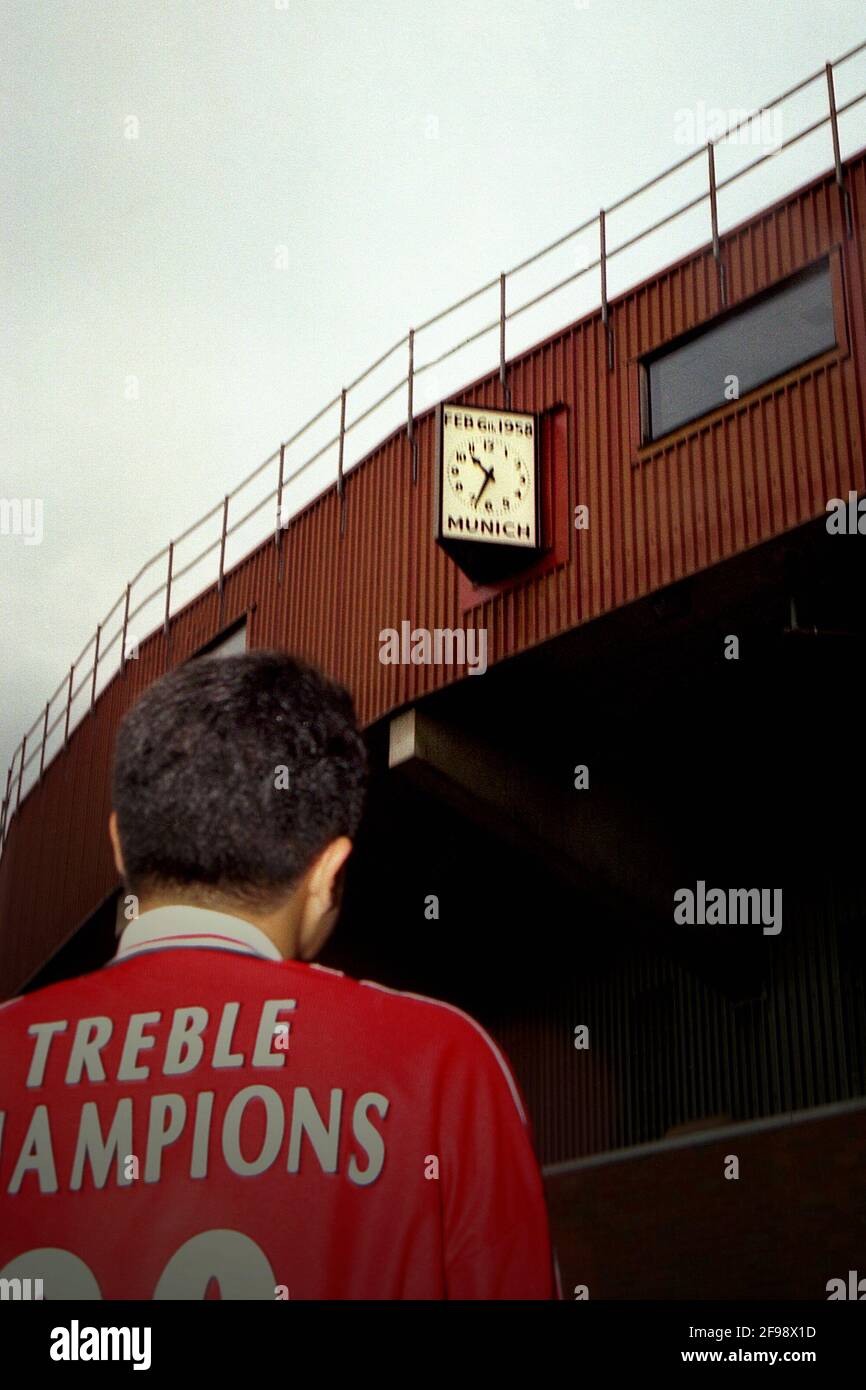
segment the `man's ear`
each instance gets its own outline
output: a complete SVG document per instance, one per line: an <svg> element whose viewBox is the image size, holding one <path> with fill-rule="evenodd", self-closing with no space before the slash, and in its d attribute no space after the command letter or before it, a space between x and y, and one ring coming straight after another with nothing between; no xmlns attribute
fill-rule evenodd
<svg viewBox="0 0 866 1390"><path fill-rule="evenodd" d="M109 836L111 841L115 863L119 876L124 880L125 874L125 870L118 828L116 812L112 810L110 815L108 824Z"/></svg>
<svg viewBox="0 0 866 1390"><path fill-rule="evenodd" d="M313 959L332 932L339 912L341 892L341 874L352 848L352 842L347 836L340 836L328 844L316 859L305 877L303 901L296 942L296 953L303 960Z"/></svg>

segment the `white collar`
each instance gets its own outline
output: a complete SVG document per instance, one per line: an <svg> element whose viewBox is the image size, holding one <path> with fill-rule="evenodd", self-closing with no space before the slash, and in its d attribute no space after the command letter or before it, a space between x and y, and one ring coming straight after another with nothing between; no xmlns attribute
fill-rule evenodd
<svg viewBox="0 0 866 1390"><path fill-rule="evenodd" d="M275 944L257 927L248 921L228 914L186 905L177 905L147 910L127 925L122 932L115 958L119 960L144 951L193 947L224 950L255 955L281 962L283 958Z"/></svg>

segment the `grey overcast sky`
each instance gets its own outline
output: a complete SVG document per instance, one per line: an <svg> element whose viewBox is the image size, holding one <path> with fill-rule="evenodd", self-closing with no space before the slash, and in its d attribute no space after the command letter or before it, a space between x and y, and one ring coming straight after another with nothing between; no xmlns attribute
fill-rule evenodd
<svg viewBox="0 0 866 1390"><path fill-rule="evenodd" d="M866 37L866 8L856 0L477 0L5 0L2 19L3 423L0 499L43 504L42 543L28 544L9 519L0 538L0 766L4 771L17 743L134 572L229 490L406 330L579 224L704 140L709 110L753 109ZM421 405L478 374L496 355L495 333L479 356L426 379ZM560 297L531 322L514 348L578 316L582 301ZM831 163L826 130L809 163L805 146L788 188ZM307 493L333 477L334 452L307 476ZM480 302L468 331L496 316L496 295ZM367 442L393 427L405 405L400 397ZM386 390L406 369L401 354L377 384ZM866 88L866 64L858 60L849 87ZM845 153L866 142L846 125ZM655 264L671 258L674 242L658 243ZM260 514L258 536L272 524L271 509ZM728 226L739 207L721 208Z"/></svg>

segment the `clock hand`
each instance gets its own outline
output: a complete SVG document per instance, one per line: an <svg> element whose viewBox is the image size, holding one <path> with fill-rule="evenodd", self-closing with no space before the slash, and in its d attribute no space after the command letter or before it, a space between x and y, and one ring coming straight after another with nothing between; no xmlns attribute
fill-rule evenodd
<svg viewBox="0 0 866 1390"><path fill-rule="evenodd" d="M494 473L493 469L485 470L486 474L485 480L481 487L481 488L475 499L475 504L476 508L485 489L491 481L495 481Z"/></svg>

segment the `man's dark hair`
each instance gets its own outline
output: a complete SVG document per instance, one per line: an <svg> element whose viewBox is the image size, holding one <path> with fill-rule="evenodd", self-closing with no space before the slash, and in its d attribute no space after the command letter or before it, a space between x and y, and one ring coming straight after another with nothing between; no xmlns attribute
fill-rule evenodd
<svg viewBox="0 0 866 1390"><path fill-rule="evenodd" d="M367 760L349 692L311 665L278 651L256 651L241 655L194 658L150 686L120 724L115 754L113 793L128 890L140 896L172 890L205 890L203 897L266 906L279 901L333 838L356 835L362 812Z"/></svg>

